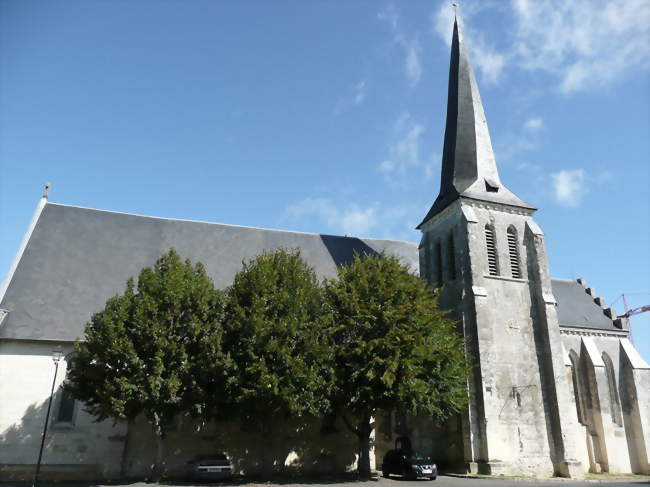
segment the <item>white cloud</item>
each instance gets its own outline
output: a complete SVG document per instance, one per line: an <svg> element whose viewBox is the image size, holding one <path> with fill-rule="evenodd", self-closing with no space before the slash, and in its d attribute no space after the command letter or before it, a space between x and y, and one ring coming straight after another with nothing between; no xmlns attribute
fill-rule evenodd
<svg viewBox="0 0 650 487"><path fill-rule="evenodd" d="M347 201L349 195L341 193L336 198L306 198L287 207L282 216L281 221L322 233L343 234L350 236L382 238L412 241L417 241L419 234L414 228L417 222L415 218L426 211L416 205L410 204L396 204L385 206L375 203L365 205Z"/></svg>
<svg viewBox="0 0 650 487"><path fill-rule="evenodd" d="M407 43L404 47L406 54L405 66L407 77L411 86L412 87L416 86L420 80L422 73L422 68L420 60L420 55L421 49L416 38L411 41Z"/></svg>
<svg viewBox="0 0 650 487"><path fill-rule="evenodd" d="M531 118L527 120L524 124L524 129L533 132L539 131L543 126L543 121L541 118L537 117L535 118Z"/></svg>
<svg viewBox="0 0 650 487"><path fill-rule="evenodd" d="M494 84L498 82L505 66L507 58L505 54L500 52L485 40L483 36L477 34L468 26L466 21L489 4L485 3L481 4L464 3L461 20L461 27L464 39L470 50L471 64L477 67L485 82ZM432 18L433 30L447 45L451 45L454 17L450 8L446 2L442 2Z"/></svg>
<svg viewBox="0 0 650 487"><path fill-rule="evenodd" d="M464 2L461 11L464 33L472 55L472 62L487 82L497 82L506 66L514 66L526 70L547 72L557 79L557 89L565 94L594 89L607 85L628 75L633 70L648 70L650 66L650 1L643 0L510 0L510 8L506 9L505 2L482 2L468 0ZM494 9L505 18L509 15L514 16L514 28L508 46L499 51L473 30L472 25L477 13L486 9ZM444 1L433 15L433 29L448 45L451 39L453 15L448 5Z"/></svg>
<svg viewBox="0 0 650 487"><path fill-rule="evenodd" d="M370 207L363 209L355 204L351 204L349 207L342 211L340 216L341 220L341 227L346 235L366 235L377 225L377 209L374 207Z"/></svg>
<svg viewBox="0 0 650 487"><path fill-rule="evenodd" d="M411 168L423 166L420 156L420 138L425 131L425 127L414 120L408 112L403 112L394 125L391 139L388 145L388 158L382 161L378 166L378 170L384 174L388 182L399 185L403 184L407 171ZM426 176L427 167L423 167Z"/></svg>
<svg viewBox="0 0 650 487"><path fill-rule="evenodd" d="M323 223L328 231L350 235L362 236L367 234L378 224L378 206L374 204L363 208L355 203L338 206L328 198L307 198L288 206L281 219L296 222L316 219Z"/></svg>
<svg viewBox="0 0 650 487"><path fill-rule="evenodd" d="M587 191L585 172L583 169L565 170L567 169L551 174L555 200L559 205L570 207L575 207L579 205L583 197Z"/></svg>
<svg viewBox="0 0 650 487"><path fill-rule="evenodd" d="M404 69L409 85L413 88L418 84L422 75L421 50L417 32L411 37L406 36L400 26L400 19L394 3L390 3L378 12L377 17L380 21L387 23L392 34L392 42L402 48L404 55Z"/></svg>

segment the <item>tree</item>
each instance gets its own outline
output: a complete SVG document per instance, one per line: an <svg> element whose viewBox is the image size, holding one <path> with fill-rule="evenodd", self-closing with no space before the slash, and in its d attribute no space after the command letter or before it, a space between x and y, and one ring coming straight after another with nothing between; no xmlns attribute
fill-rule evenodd
<svg viewBox="0 0 650 487"><path fill-rule="evenodd" d="M75 343L75 351L69 364L67 390L77 399L84 402L86 409L100 420L110 418L132 422L140 413L147 419L157 439L156 462L152 477L157 480L163 473L163 442L168 425L182 412L196 416L209 415L224 386L228 365L220 349L223 300L221 293L215 289L202 264L192 265L189 260L182 262L177 252L172 249L156 262L153 268L147 267L141 270L136 287L132 278L128 280L125 292L108 300L104 309L94 315L85 328L85 341Z"/></svg>
<svg viewBox="0 0 650 487"><path fill-rule="evenodd" d="M466 381L470 369L464 353L463 340L455 331L455 324L438 307L437 296L425 282L413 274L393 256L380 255L355 255L353 263L338 269L338 279L325 282L325 293L332 318L332 338L336 377L332 395L333 408L359 440L359 473L366 476L370 474L369 452L373 418L380 411L398 410L412 414L425 413L437 419L444 419L461 408L466 401Z"/></svg>
<svg viewBox="0 0 650 487"><path fill-rule="evenodd" d="M299 252L280 249L269 253L264 253L244 264L227 293L224 345L234 363L237 386L232 398L234 413L243 421L256 421L269 442L274 423L288 418L316 414L328 410L327 398L331 372L328 368L330 347L324 333L321 290L314 272L300 256Z"/></svg>

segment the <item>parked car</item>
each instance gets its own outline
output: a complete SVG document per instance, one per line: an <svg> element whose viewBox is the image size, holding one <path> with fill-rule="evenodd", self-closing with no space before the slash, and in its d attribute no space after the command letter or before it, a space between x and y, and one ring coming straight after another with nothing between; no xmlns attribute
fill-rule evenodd
<svg viewBox="0 0 650 487"><path fill-rule="evenodd" d="M201 457L193 462L194 468L193 476L195 480L211 481L231 478L233 475L233 469L230 461L224 453Z"/></svg>
<svg viewBox="0 0 650 487"><path fill-rule="evenodd" d="M431 457L426 456L419 453L400 449L395 450L391 450L385 454L382 466L382 473L384 477L388 478L391 474L400 475L406 478L413 479L423 477L429 478L431 480L435 480L438 474L437 465L432 461Z"/></svg>

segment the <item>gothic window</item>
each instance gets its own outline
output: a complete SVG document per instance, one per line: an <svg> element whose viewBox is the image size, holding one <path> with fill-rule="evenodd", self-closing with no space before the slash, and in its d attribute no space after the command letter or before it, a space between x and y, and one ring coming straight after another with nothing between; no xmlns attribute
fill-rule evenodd
<svg viewBox="0 0 650 487"><path fill-rule="evenodd" d="M576 353L572 349L569 354L571 362L572 381L575 400L577 411L578 419L581 424L586 425L587 423L585 411L584 396L584 387L582 383L582 378L579 369L579 359Z"/></svg>
<svg viewBox="0 0 650 487"><path fill-rule="evenodd" d="M73 423L75 407L75 400L66 390L61 391L55 423Z"/></svg>
<svg viewBox="0 0 650 487"><path fill-rule="evenodd" d="M450 233L447 244L448 256L449 276L450 280L456 280L456 273L455 250L453 234L454 233Z"/></svg>
<svg viewBox="0 0 650 487"><path fill-rule="evenodd" d="M621 409L617 386L616 383L615 371L610 357L604 352L602 356L604 362L608 385L610 402L610 406L612 421L619 426L622 426L622 422Z"/></svg>
<svg viewBox="0 0 650 487"><path fill-rule="evenodd" d="M443 263L442 254L442 244L440 240L438 240L435 245L435 265L436 281L438 286L442 286L443 282L443 274L442 261Z"/></svg>
<svg viewBox="0 0 650 487"><path fill-rule="evenodd" d="M511 226L507 231L507 236L509 256L511 270L511 274L513 278L521 278L521 274L519 254L517 234L515 228Z"/></svg>
<svg viewBox="0 0 650 487"><path fill-rule="evenodd" d="M489 275L494 276L498 275L498 259L496 247L496 242L494 229L491 225L486 225L485 229L486 245L488 264Z"/></svg>

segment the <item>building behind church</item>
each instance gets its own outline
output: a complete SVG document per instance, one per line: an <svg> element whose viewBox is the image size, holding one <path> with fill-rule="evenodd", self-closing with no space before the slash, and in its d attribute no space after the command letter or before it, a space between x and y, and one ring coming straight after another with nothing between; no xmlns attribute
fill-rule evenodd
<svg viewBox="0 0 650 487"><path fill-rule="evenodd" d="M420 244L405 242L312 234L140 216L52 203L44 193L0 292L0 480L32 477L37 459L52 379L52 348L57 347L70 354L74 341L84 339L84 324L110 297L123 290L125 282L171 247L190 260L203 262L217 287L227 288L243 261L274 248L297 248L321 278L336 276L336 267L350 261L354 253L393 253L441 291L441 303L458 321L469 354L477 365L468 383L469 404L463 413L443 424L386 411L378 415L374 439L375 467L398 437L408 436L415 448L429 451L444 470L496 474L583 476L585 472L650 473L650 368L631 344L628 323L602 301L585 281L550 278L543 232L532 217L536 210L509 190L499 177L480 96L457 21L452 44L440 193L418 228L423 232ZM356 440L333 423L324 428L317 417L305 424L288 424L271 440L234 423L201 425L179 417L166 441L167 465L170 475L186 475L191 459L217 451L227 452L240 472L253 473L263 468L260 457L278 469L298 469L305 472L336 472L354 469ZM146 476L153 459L153 440L146 425L97 422L59 388L65 378L65 357L60 365L43 458L43 477L102 479Z"/></svg>

